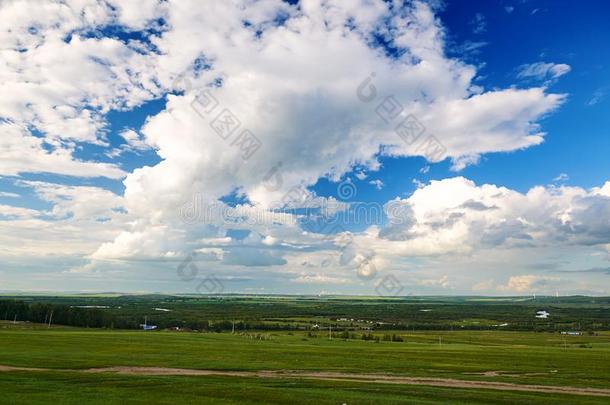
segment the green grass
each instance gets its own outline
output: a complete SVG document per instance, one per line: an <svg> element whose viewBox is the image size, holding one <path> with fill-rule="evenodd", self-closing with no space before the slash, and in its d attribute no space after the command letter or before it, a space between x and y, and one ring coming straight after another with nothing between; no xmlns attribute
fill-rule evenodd
<svg viewBox="0 0 610 405"><path fill-rule="evenodd" d="M414 376L437 377L554 385L566 385L606 388L610 386L610 335L565 339L570 343L565 349L561 335L544 333L493 332L401 333L406 342L378 342L334 339L330 341L321 333L318 338L308 338L304 333L284 334L280 333L266 334L272 340L253 340L242 336L225 333L190 333L111 331L71 329L0 329L0 364L14 366L52 368L82 368L116 366L152 366L228 370L325 370L330 371L390 373ZM501 371L512 375L488 377L472 374L487 371ZM443 345L438 344L440 335Z"/></svg>
<svg viewBox="0 0 610 405"><path fill-rule="evenodd" d="M416 297L387 300L374 297L276 297L230 296L225 298L170 296L117 296L102 294L94 296L19 297L33 303L44 302L61 305L108 305L106 312L137 325L146 315L149 322L167 326L196 324L201 321L225 323L225 333L199 333L78 328L22 322L13 324L10 310L1 315L10 321L0 321L0 365L51 369L43 372L23 371L0 372L0 403L30 404L197 403L391 404L395 403L506 404L608 403L608 398L505 391L287 378L243 378L220 376L135 376L106 373L89 374L65 370L118 366L147 366L225 370L281 370L395 374L399 375L546 385L610 388L610 299L585 297L541 298L534 301L529 297L492 298L470 297ZM245 320L241 327L276 325L301 331L249 331L253 335L264 335L265 341L226 332L234 320ZM534 330L596 329L596 335L566 336L551 332L511 331L492 326L503 322ZM398 334L404 342L342 340L338 335L345 330L360 338L371 326L373 335ZM550 309L553 320L539 320L532 317L538 308ZM312 324L332 325L335 336L329 341L327 329L313 332ZM447 331L416 331L426 325ZM172 308L168 313L153 311L153 307ZM385 331L380 327L390 327L403 330ZM469 331L468 327L492 330ZM493 375L481 375L490 371L500 372Z"/></svg>
<svg viewBox="0 0 610 405"><path fill-rule="evenodd" d="M17 372L0 374L0 388L3 403L20 404L107 404L111 403L132 404L204 404L343 404L436 404L440 403L451 404L556 404L560 403L603 404L607 398L484 390L430 387L327 381L209 377L141 376L120 376L109 374L92 375L64 372Z"/></svg>

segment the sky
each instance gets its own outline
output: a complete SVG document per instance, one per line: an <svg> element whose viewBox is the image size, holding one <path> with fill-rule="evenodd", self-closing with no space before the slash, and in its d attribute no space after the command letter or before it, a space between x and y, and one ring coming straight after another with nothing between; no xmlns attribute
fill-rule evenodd
<svg viewBox="0 0 610 405"><path fill-rule="evenodd" d="M38 291L300 294L419 295L610 295L610 53L609 3L601 0L576 3L561 0L425 1L328 0L135 1L93 0L31 1L8 0L0 3L0 257L0 291Z"/></svg>

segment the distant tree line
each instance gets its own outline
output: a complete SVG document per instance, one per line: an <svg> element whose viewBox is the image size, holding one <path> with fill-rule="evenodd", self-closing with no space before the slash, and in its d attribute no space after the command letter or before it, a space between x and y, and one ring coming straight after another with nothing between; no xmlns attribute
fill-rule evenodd
<svg viewBox="0 0 610 405"><path fill-rule="evenodd" d="M230 302L213 302L208 305L174 309L170 312L156 313L151 312L152 303L133 305L134 298L126 298L111 302L102 300L73 302L63 298L53 297L41 302L20 298L0 299L0 319L95 328L138 329L146 316L150 325L155 325L160 329L178 328L182 330L194 330L208 332L233 331L237 333L249 331L313 331L319 328L327 329L329 325L316 326L312 320L310 324L302 322L298 323L279 317L266 317L263 310L257 306L253 306L250 311L240 307L237 312ZM364 326L359 322L344 323L329 319L333 331L346 334L365 331L374 331L459 330L498 330L556 332L570 330L591 331L610 330L607 313L596 310L578 318L575 313L557 320L536 319L524 320L522 316L495 316L489 313L489 319L502 319L506 321L506 325L476 324L461 325L451 316L440 317L438 315L418 312L404 315L403 319L389 319L382 322L373 322L370 316L362 317L368 323ZM89 304L101 304L108 304L108 308L94 308ZM268 305L269 311L277 315L278 308ZM354 316L348 313L340 313L341 317ZM385 339L393 340L391 335L385 335ZM291 308L286 306L286 312L290 315ZM571 320L579 319L577 323Z"/></svg>
<svg viewBox="0 0 610 405"><path fill-rule="evenodd" d="M40 303L32 303L15 300L0 300L0 317L6 320L15 321L26 321L38 323L67 325L71 326L101 328L104 327L113 327L113 320L109 315L98 309L80 308L64 305Z"/></svg>

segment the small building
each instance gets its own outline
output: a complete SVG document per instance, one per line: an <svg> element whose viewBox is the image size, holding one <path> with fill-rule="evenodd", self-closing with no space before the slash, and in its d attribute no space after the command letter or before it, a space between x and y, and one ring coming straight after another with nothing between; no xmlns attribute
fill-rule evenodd
<svg viewBox="0 0 610 405"><path fill-rule="evenodd" d="M155 325L148 325L147 323L147 319L145 316L144 323L139 325L141 326L143 330L153 330L157 329L157 326Z"/></svg>

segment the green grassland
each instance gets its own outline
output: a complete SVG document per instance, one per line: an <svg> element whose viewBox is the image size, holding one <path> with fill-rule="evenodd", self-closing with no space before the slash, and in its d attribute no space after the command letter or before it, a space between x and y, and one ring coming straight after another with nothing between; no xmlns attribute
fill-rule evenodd
<svg viewBox="0 0 610 405"><path fill-rule="evenodd" d="M320 381L259 380L251 378L150 376L85 375L60 370L115 366L153 366L198 369L237 370L298 370L376 373L549 385L610 388L610 335L568 337L564 339L556 334L524 332L430 332L400 333L405 342L346 340L324 336L310 337L305 332L265 334L266 340L231 333L190 333L82 330L74 328L22 328L17 324L0 330L0 365L52 368L53 372L13 372L0 374L0 391L16 401L28 397L24 387L32 386L37 395L26 402L54 400L61 403L78 403L68 392L77 390L81 399L96 392L96 400L101 402L124 396L134 403L145 403L145 398L157 398L169 402L178 398L181 403L194 401L202 395L208 403L222 399L238 402L285 403L296 393L292 400L301 403L395 403L408 400L414 403L429 403L433 399L456 403L508 403L519 400L534 403L550 403L565 395L557 395L464 389ZM604 403L600 398L578 397L579 403ZM167 387L160 396L147 391ZM501 372L493 376L478 374L490 371Z"/></svg>
<svg viewBox="0 0 610 405"><path fill-rule="evenodd" d="M260 334L264 339L231 333L192 333L109 331L69 329L10 329L0 331L0 365L51 368L88 368L114 366L156 366L182 368L227 370L295 370L357 372L405 374L411 376L476 379L555 385L569 385L587 387L610 387L610 335L566 338L567 347L558 335L544 333L488 332L402 333L405 342L380 342L356 340L330 339L324 335L312 338L303 333L286 334L282 333ZM498 376L491 378L475 375L487 371L500 371L511 376Z"/></svg>
<svg viewBox="0 0 610 405"><path fill-rule="evenodd" d="M0 389L4 403L17 404L110 404L114 403L127 404L333 404L511 404L519 403L556 405L561 403L596 404L608 403L601 399L592 397L518 392L501 392L489 390L370 384L336 381L292 380L261 380L252 378L149 376L90 375L65 372L40 373L21 372L0 376Z"/></svg>
<svg viewBox="0 0 610 405"><path fill-rule="evenodd" d="M334 381L296 378L264 378L205 376L91 374L68 370L123 366L158 367L237 371L323 371L393 375L573 387L610 388L610 331L598 328L593 332L572 337L549 331L510 331L491 326L481 330L446 326L455 320L490 325L500 322L516 322L540 307L563 315L539 322L577 325L590 319L603 325L607 316L607 299L587 299L583 297L533 304L525 299L494 300L430 298L416 301L357 299L268 298L238 297L227 299L192 297L40 297L42 301L65 305L106 305L110 311L136 317L194 317L227 323L231 319L290 325L290 329L254 329L182 331L158 330L152 331L85 328L7 321L0 321L0 365L48 369L44 371L0 371L0 403L246 403L314 403L318 404L453 403L608 403L610 398L469 388L447 388L422 385L383 384L374 382ZM443 330L392 329L380 321L395 322L406 325L414 321L412 316L422 316L421 321L443 325ZM173 312L154 314L153 307L169 308ZM391 334L403 341L386 341ZM460 307L466 314L458 315Z"/></svg>

